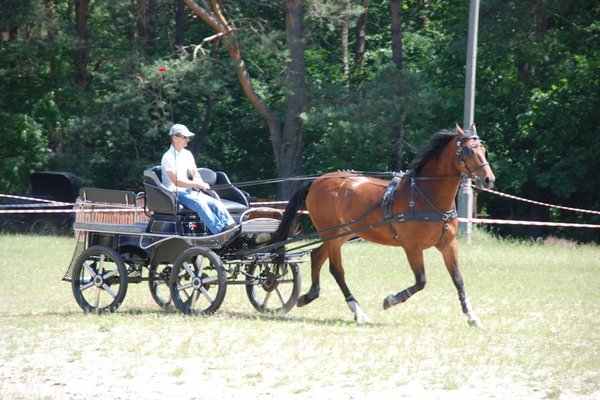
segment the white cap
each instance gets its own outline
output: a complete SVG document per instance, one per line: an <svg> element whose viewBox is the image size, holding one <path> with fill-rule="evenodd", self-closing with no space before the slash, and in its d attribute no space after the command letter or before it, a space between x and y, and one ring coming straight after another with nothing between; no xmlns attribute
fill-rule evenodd
<svg viewBox="0 0 600 400"><path fill-rule="evenodd" d="M185 125L181 124L174 124L171 128L170 127L169 136L177 135L181 135L187 137L193 137L195 134L189 131L189 130Z"/></svg>

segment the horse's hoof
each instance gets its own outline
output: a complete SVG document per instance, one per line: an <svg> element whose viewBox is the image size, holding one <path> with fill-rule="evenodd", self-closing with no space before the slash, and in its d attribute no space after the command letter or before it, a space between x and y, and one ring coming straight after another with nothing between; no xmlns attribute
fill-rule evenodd
<svg viewBox="0 0 600 400"><path fill-rule="evenodd" d="M383 302L383 309L386 310L396 304L394 302L393 304L394 297L395 296L391 295L387 297L386 297Z"/></svg>
<svg viewBox="0 0 600 400"><path fill-rule="evenodd" d="M367 325L372 324L372 322L370 318L365 315L360 317L359 316L355 316L354 321L359 325Z"/></svg>
<svg viewBox="0 0 600 400"><path fill-rule="evenodd" d="M305 295L302 296L298 298L296 306L298 307L302 307L306 305L308 303L305 300Z"/></svg>

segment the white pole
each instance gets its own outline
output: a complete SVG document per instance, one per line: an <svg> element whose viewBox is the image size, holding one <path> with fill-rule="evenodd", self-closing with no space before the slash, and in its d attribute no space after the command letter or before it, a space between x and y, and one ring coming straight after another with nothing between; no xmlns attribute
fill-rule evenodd
<svg viewBox="0 0 600 400"><path fill-rule="evenodd" d="M473 124L474 120L475 88L477 49L478 21L479 13L479 0L470 0L467 52L465 84L463 127L468 128ZM459 217L470 219L473 217L473 195L471 187L470 179L463 179L460 185L458 199L458 211ZM472 222L459 222L459 234L466 235L470 240L472 227Z"/></svg>
<svg viewBox="0 0 600 400"><path fill-rule="evenodd" d="M474 121L475 87L476 75L477 53L478 24L479 6L479 0L470 0L469 22L468 31L467 54L466 64L465 87L463 128L469 128Z"/></svg>

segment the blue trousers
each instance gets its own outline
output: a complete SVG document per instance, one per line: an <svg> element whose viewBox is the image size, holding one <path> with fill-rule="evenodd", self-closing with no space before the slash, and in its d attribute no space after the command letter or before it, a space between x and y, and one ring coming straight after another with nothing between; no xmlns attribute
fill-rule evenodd
<svg viewBox="0 0 600 400"><path fill-rule="evenodd" d="M212 234L219 234L223 228L235 223L233 219L221 201L217 200L203 192L190 189L186 189L185 191L177 191L178 199L182 205L196 212Z"/></svg>

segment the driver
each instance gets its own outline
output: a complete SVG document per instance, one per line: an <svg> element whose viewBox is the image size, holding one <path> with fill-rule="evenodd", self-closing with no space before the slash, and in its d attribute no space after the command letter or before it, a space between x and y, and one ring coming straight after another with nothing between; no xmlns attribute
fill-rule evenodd
<svg viewBox="0 0 600 400"><path fill-rule="evenodd" d="M185 125L175 124L170 128L169 135L171 142L171 146L164 154L161 161L162 181L165 186L176 194L180 204L195 211L212 234L219 234L235 227L235 222L221 201L212 197L204 192L210 189L209 185L204 181L198 172L194 157L190 151L185 148L193 134Z"/></svg>

